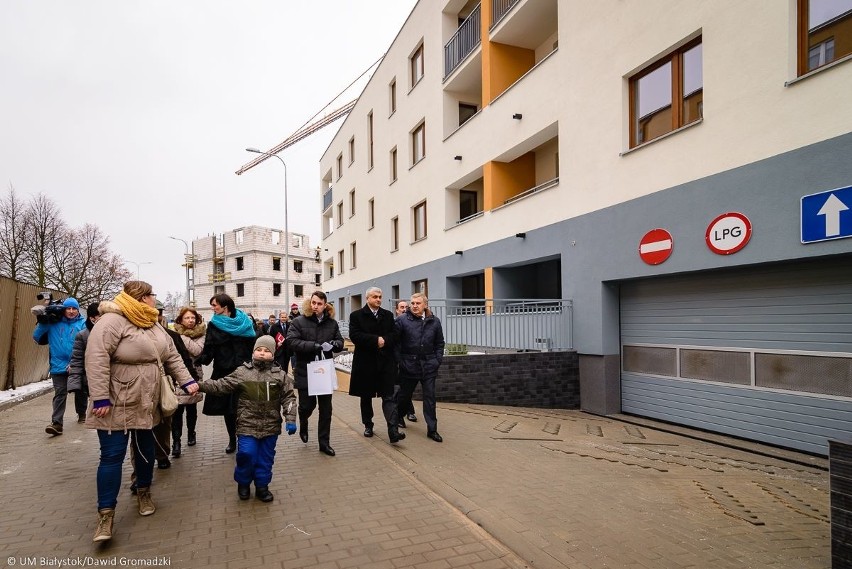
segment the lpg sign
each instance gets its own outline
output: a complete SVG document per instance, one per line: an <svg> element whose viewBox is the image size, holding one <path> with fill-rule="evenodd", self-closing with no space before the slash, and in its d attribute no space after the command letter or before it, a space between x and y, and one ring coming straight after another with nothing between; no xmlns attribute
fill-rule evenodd
<svg viewBox="0 0 852 569"><path fill-rule="evenodd" d="M708 247L716 254L725 255L733 254L745 247L750 239L752 228L750 221L745 215L737 212L729 212L719 216L711 222L706 231L705 239Z"/></svg>

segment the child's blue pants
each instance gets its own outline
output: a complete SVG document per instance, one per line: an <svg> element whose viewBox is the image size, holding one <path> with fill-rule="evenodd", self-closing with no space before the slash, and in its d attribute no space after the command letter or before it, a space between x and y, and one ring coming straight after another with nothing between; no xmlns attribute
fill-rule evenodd
<svg viewBox="0 0 852 569"><path fill-rule="evenodd" d="M272 435L260 439L246 435L238 435L238 442L234 480L239 484L247 485L254 481L256 487L263 487L268 486L272 478L272 472L278 435Z"/></svg>

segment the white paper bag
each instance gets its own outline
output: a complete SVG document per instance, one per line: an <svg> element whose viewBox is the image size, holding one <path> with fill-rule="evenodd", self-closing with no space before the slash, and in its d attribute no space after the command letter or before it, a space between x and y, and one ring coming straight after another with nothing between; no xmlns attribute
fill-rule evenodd
<svg viewBox="0 0 852 569"><path fill-rule="evenodd" d="M312 396L332 394L337 387L337 378L333 359L323 359L307 363L308 394Z"/></svg>

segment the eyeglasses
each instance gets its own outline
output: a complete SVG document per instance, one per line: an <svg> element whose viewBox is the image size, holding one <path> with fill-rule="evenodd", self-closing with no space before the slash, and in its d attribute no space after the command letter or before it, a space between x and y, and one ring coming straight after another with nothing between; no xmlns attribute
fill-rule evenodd
<svg viewBox="0 0 852 569"><path fill-rule="evenodd" d="M153 293L150 293L146 295L142 298L147 297L157 297L157 294Z"/></svg>

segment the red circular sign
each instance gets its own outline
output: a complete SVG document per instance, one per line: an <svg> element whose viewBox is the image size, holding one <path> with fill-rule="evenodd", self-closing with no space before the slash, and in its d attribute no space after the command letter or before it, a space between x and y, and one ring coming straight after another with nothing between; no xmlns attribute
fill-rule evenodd
<svg viewBox="0 0 852 569"><path fill-rule="evenodd" d="M752 227L748 218L740 212L727 212L714 219L707 228L705 239L708 247L716 254L725 255L733 254L745 247L749 241L752 231Z"/></svg>
<svg viewBox="0 0 852 569"><path fill-rule="evenodd" d="M639 248L639 254L641 259L646 263L652 265L657 265L662 263L669 258L673 250L673 239L671 234L665 229L657 228L646 233L640 241Z"/></svg>

